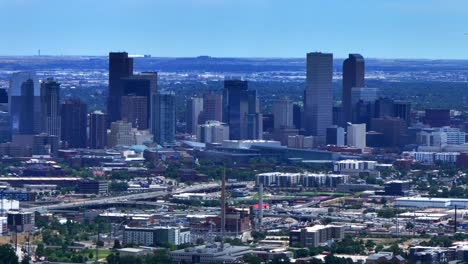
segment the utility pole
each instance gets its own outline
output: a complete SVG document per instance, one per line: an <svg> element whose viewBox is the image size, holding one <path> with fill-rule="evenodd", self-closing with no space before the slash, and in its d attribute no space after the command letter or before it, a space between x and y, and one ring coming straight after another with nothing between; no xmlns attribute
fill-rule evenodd
<svg viewBox="0 0 468 264"><path fill-rule="evenodd" d="M457 205L454 206L455 210L454 225L454 235L457 231Z"/></svg>
<svg viewBox="0 0 468 264"><path fill-rule="evenodd" d="M226 181L225 168L224 166L222 175L221 192L221 250L224 250L224 243L225 229L226 221L225 217L226 211L226 188L225 183Z"/></svg>

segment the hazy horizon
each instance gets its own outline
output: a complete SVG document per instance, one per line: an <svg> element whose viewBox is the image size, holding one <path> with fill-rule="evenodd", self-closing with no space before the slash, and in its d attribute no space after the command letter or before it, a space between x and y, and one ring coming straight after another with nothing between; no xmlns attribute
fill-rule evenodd
<svg viewBox="0 0 468 264"><path fill-rule="evenodd" d="M0 0L0 23L3 27L0 54L15 56L22 55L36 55L39 48L43 54L68 55L104 55L110 50L125 50L140 54L151 54L157 57L193 57L205 54L215 57L299 58L311 51L332 52L338 58L343 58L349 53L361 53L365 58L451 59L468 59L467 49L468 45L468 18L464 10L468 10L468 2L460 0L447 1L439 0L358 0L333 0L329 1L311 0L286 1L264 0L106 0L99 1L85 0L62 1L58 0L18 0L14 1Z"/></svg>

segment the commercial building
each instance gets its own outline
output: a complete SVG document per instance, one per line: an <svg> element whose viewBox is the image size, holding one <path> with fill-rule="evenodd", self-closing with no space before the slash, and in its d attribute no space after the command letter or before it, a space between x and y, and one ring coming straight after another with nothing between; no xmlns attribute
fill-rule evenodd
<svg viewBox="0 0 468 264"><path fill-rule="evenodd" d="M332 88L333 64L333 54L327 53L312 52L307 54L306 87L304 97L304 122L303 126L307 135L319 136L326 137L326 128L332 126L333 89Z"/></svg>
<svg viewBox="0 0 468 264"><path fill-rule="evenodd" d="M422 146L426 146L443 147L447 145L462 145L466 143L466 133L462 131L458 128L446 127L439 128L427 128L423 129L417 133L416 138L418 144Z"/></svg>
<svg viewBox="0 0 468 264"><path fill-rule="evenodd" d="M122 121L131 123L133 128L139 129L141 130L148 129L148 117L149 113L147 107L148 102L149 98L145 96L134 96L126 95L121 97L122 113L121 111Z"/></svg>
<svg viewBox="0 0 468 264"><path fill-rule="evenodd" d="M328 145L344 146L345 144L345 132L343 127L335 126L327 128L326 143Z"/></svg>
<svg viewBox="0 0 468 264"><path fill-rule="evenodd" d="M456 163L457 159L457 157L461 154L458 152L430 152L410 151L406 151L402 153L402 156L407 158L411 158L419 162L432 164L438 161L443 162L452 163Z"/></svg>
<svg viewBox="0 0 468 264"><path fill-rule="evenodd" d="M227 264L242 263L243 261L243 256L246 255L251 254L252 252L251 248L247 246L234 246L227 244L223 246L219 243L210 244L194 247L187 248L170 252L170 256L173 264L192 263L223 263Z"/></svg>
<svg viewBox="0 0 468 264"><path fill-rule="evenodd" d="M370 121L375 115L375 102L378 97L379 89L375 88L361 87L353 87L352 90L351 99L352 123L364 123L368 126L370 125Z"/></svg>
<svg viewBox="0 0 468 264"><path fill-rule="evenodd" d="M312 148L316 145L314 141L314 137L312 136L295 135L293 136L288 136L288 140L287 144L288 148L308 149Z"/></svg>
<svg viewBox="0 0 468 264"><path fill-rule="evenodd" d="M125 226L123 236L123 244L126 245L131 243L136 244L147 246L156 246L169 243L169 244L178 245L186 244L191 242L190 237L190 231L188 228L174 227L164 227L160 226L150 227L131 227Z"/></svg>
<svg viewBox="0 0 468 264"><path fill-rule="evenodd" d="M1 198L2 196L0 191L0 215L6 215L4 214L8 211L15 210L19 210L19 200L7 199Z"/></svg>
<svg viewBox="0 0 468 264"><path fill-rule="evenodd" d="M11 211L10 211L7 214L7 220L8 230L15 232L21 233L24 232L30 232L34 230L34 226L35 222L34 212Z"/></svg>
<svg viewBox="0 0 468 264"><path fill-rule="evenodd" d="M352 122L352 88L360 88L365 86L365 62L363 56L359 54L349 54L349 56L343 63L343 73L342 96L343 114L344 118L342 119L343 125L347 122Z"/></svg>
<svg viewBox="0 0 468 264"><path fill-rule="evenodd" d="M9 84L8 97L9 107L8 111L11 116L11 130L14 135L20 133L25 134L33 134L39 132L41 123L40 116L41 111L40 104L40 84L35 72L18 72L12 74L10 80Z"/></svg>
<svg viewBox="0 0 468 264"><path fill-rule="evenodd" d="M90 114L89 138L89 144L90 148L97 149L102 149L106 147L107 145L107 126L108 128L107 122L108 122L107 118L107 114L105 114L99 111L94 112Z"/></svg>
<svg viewBox="0 0 468 264"><path fill-rule="evenodd" d="M424 123L427 124L432 127L442 127L449 126L450 124L450 110L448 109L427 109L426 108L425 113Z"/></svg>
<svg viewBox="0 0 468 264"><path fill-rule="evenodd" d="M398 101L394 101L394 117L400 118L401 119L405 121L407 127L411 125L411 103L406 101L402 101L396 100Z"/></svg>
<svg viewBox="0 0 468 264"><path fill-rule="evenodd" d="M133 145L136 143L135 142L132 131L132 124L124 121L116 121L111 124L111 127L110 132L108 135L108 146L110 147L114 147L119 145L128 146Z"/></svg>
<svg viewBox="0 0 468 264"><path fill-rule="evenodd" d="M234 140L243 139L262 139L263 131L262 115L259 111L259 103L256 91L254 90L248 90L248 82L241 80L224 80L223 103L223 121L229 125L230 129L230 139Z"/></svg>
<svg viewBox="0 0 468 264"><path fill-rule="evenodd" d="M142 105L139 105L137 110L134 110L139 112L139 115L146 116L147 122L140 121L138 125L138 129L148 129L151 125L151 118L152 108L155 107L155 103L153 97L157 92L157 72L143 72L138 74L134 74L128 77L122 77L121 80L123 92L122 96L128 96L133 97L133 96L146 98L146 103ZM126 106L121 105L121 112L124 111ZM121 114L121 119L123 119L123 112ZM122 104L122 99L118 102Z"/></svg>
<svg viewBox="0 0 468 264"><path fill-rule="evenodd" d="M330 225L315 225L315 226L303 228L296 230L290 230L289 240L290 246L311 247L316 247L328 241L336 240L337 241L344 239L344 226Z"/></svg>
<svg viewBox="0 0 468 264"><path fill-rule="evenodd" d="M337 172L345 174L355 175L359 175L361 173L365 172L369 173L371 172L375 172L378 163L376 161L356 160L343 160L339 161L334 162L334 171Z"/></svg>
<svg viewBox="0 0 468 264"><path fill-rule="evenodd" d="M198 124L203 124L210 120L223 121L223 116L222 118L223 110L223 100L222 95L219 95L212 92L210 92L203 95L203 109L198 118Z"/></svg>
<svg viewBox="0 0 468 264"><path fill-rule="evenodd" d="M335 188L339 184L348 183L349 179L349 175L331 174L305 173L290 173L273 172L269 173L261 173L256 175L256 185L262 184L266 187L300 187L298 186L313 188L324 187L328 187Z"/></svg>
<svg viewBox="0 0 468 264"><path fill-rule="evenodd" d="M205 124L197 126L197 141L205 143L221 143L225 140L229 140L229 127L227 124L217 121L207 121Z"/></svg>
<svg viewBox="0 0 468 264"><path fill-rule="evenodd" d="M84 179L78 183L78 192L80 193L93 194L104 194L108 192L108 181L104 180Z"/></svg>
<svg viewBox="0 0 468 264"><path fill-rule="evenodd" d="M175 128L176 124L175 107L175 94L171 92L160 92L155 94L153 98L155 105L153 105L152 120L152 133L154 136L154 141L163 146L172 146L175 142Z"/></svg>
<svg viewBox="0 0 468 264"><path fill-rule="evenodd" d="M41 116L42 120L41 125L41 131L46 133L49 135L58 136L56 137L61 138L61 132L60 93L60 84L51 78L49 78L41 83L41 92L40 96L41 108Z"/></svg>
<svg viewBox="0 0 468 264"><path fill-rule="evenodd" d="M107 102L107 112L109 115L109 124L115 121L121 120L121 98L124 94L124 91L122 82L122 78L128 77L133 74L133 58L128 58L128 53L124 52L110 52L109 55L109 94Z"/></svg>
<svg viewBox="0 0 468 264"><path fill-rule="evenodd" d="M12 138L11 119L11 117L9 113L8 112L0 111L0 143L2 143L11 142Z"/></svg>
<svg viewBox="0 0 468 264"><path fill-rule="evenodd" d="M303 120L303 109L301 105L297 104L293 104L293 124L296 129L300 130L304 127L302 127Z"/></svg>
<svg viewBox="0 0 468 264"><path fill-rule="evenodd" d="M61 140L66 143L69 148L85 148L87 145L87 105L78 99L69 99L64 102L61 106Z"/></svg>
<svg viewBox="0 0 468 264"><path fill-rule="evenodd" d="M293 106L292 101L285 97L283 98L273 101L274 128L276 130L283 128L293 128Z"/></svg>
<svg viewBox="0 0 468 264"><path fill-rule="evenodd" d="M383 147L399 147L403 146L406 142L405 141L405 136L407 133L407 126L406 122L402 119L397 117L384 117L382 118L373 118L371 122L371 129L377 132L382 133L382 142L379 143Z"/></svg>
<svg viewBox="0 0 468 264"><path fill-rule="evenodd" d="M352 146L357 148L362 149L366 148L366 124L348 124L347 129L347 144L348 146Z"/></svg>
<svg viewBox="0 0 468 264"><path fill-rule="evenodd" d="M384 183L384 195L397 196L402 196L407 194L410 189L410 181L394 180L393 181L389 181Z"/></svg>
<svg viewBox="0 0 468 264"><path fill-rule="evenodd" d="M468 199L452 198L439 198L417 197L402 197L395 199L395 206L404 207L430 208L454 208L456 205L460 209L464 208L468 208Z"/></svg>
<svg viewBox="0 0 468 264"><path fill-rule="evenodd" d="M44 133L40 133L42 134L34 135L33 137L32 154L35 155L47 155L56 156L59 148L59 137L55 135L51 135Z"/></svg>
<svg viewBox="0 0 468 264"><path fill-rule="evenodd" d="M204 103L203 98L197 97L192 97L187 100L186 107L186 133L191 134L196 134L197 132L197 126L199 123L199 119L200 115L203 110L203 107Z"/></svg>

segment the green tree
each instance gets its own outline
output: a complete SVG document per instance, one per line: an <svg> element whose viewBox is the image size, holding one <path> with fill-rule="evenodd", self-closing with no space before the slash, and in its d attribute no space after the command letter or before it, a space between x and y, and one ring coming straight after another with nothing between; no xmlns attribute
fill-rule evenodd
<svg viewBox="0 0 468 264"><path fill-rule="evenodd" d="M39 242L36 248L36 256L40 257L44 256L45 250L44 244L43 242Z"/></svg>
<svg viewBox="0 0 468 264"><path fill-rule="evenodd" d="M21 262L21 264L29 264L31 259L30 257L26 255L27 256L24 256Z"/></svg>
<svg viewBox="0 0 468 264"><path fill-rule="evenodd" d="M121 244L119 240L117 239L114 240L114 244L113 248L116 249L120 249L121 248Z"/></svg>
<svg viewBox="0 0 468 264"><path fill-rule="evenodd" d="M2 244L4 245L0 245L0 263L9 264L18 264L18 258L15 252L13 247L9 244Z"/></svg>
<svg viewBox="0 0 468 264"><path fill-rule="evenodd" d="M379 252L383 250L384 246L381 244L377 245L375 248L375 252Z"/></svg>
<svg viewBox="0 0 468 264"><path fill-rule="evenodd" d="M407 222L405 226L406 229L413 229L415 227L413 223L411 222Z"/></svg>
<svg viewBox="0 0 468 264"><path fill-rule="evenodd" d="M296 258L303 258L309 256L309 250L307 249L299 249L294 252L295 259Z"/></svg>
<svg viewBox="0 0 468 264"><path fill-rule="evenodd" d="M246 254L248 255L244 255L243 258L244 263L253 264L261 264L262 260L261 258L255 255L251 254Z"/></svg>

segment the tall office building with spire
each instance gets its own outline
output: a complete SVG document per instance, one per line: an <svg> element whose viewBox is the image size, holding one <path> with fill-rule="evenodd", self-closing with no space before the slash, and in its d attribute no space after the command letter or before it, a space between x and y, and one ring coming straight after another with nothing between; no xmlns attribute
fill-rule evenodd
<svg viewBox="0 0 468 264"><path fill-rule="evenodd" d="M364 79L365 71L365 62L363 57L359 54L349 54L349 56L343 63L342 101L343 119L343 125L349 122L353 122L353 115L352 94L352 88L360 88L365 86L365 77Z"/></svg>
<svg viewBox="0 0 468 264"><path fill-rule="evenodd" d="M307 135L320 136L326 137L326 129L332 125L333 114L333 91L332 87L333 67L333 54L329 53L312 52L307 54L306 88L304 95L304 101L305 105L304 110L304 127Z"/></svg>

